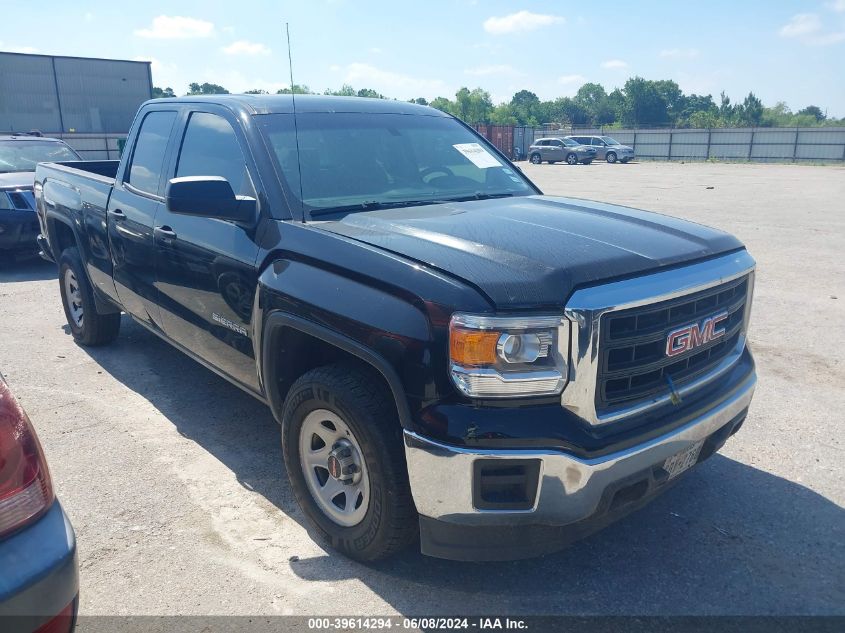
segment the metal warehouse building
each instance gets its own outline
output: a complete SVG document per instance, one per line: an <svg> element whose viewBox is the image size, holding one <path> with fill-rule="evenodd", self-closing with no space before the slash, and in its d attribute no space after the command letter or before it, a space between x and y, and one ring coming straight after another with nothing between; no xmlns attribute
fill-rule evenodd
<svg viewBox="0 0 845 633"><path fill-rule="evenodd" d="M48 135L68 137L72 135L98 135L101 139L108 134L125 135L140 104L152 96L150 62L40 55L0 52L0 133L21 132L36 129Z"/></svg>

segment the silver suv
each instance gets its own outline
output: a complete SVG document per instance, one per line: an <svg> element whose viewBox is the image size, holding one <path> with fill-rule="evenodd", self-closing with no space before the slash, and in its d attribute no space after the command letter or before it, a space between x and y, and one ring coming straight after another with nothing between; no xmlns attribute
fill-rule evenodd
<svg viewBox="0 0 845 633"><path fill-rule="evenodd" d="M596 149L578 143L568 138L555 138L537 138L529 148L528 157L531 163L539 164L545 161L551 164L558 162L565 162L571 165L579 163L590 164L596 157Z"/></svg>
<svg viewBox="0 0 845 633"><path fill-rule="evenodd" d="M597 153L596 158L605 160L609 163L614 163L618 162L626 163L634 158L634 151L632 147L623 145L611 137L607 136L570 136L566 138L575 142L595 148Z"/></svg>

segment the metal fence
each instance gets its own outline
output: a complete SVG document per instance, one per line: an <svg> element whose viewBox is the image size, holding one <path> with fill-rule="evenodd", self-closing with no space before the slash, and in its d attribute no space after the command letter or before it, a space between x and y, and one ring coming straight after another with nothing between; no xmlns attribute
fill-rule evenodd
<svg viewBox="0 0 845 633"><path fill-rule="evenodd" d="M845 128L836 127L814 128L724 128L702 129L649 129L635 130L623 129L575 128L556 130L518 126L476 125L475 129L504 153L514 159L527 157L529 147L536 138L549 137L607 135L634 148L637 158L660 160L742 160L766 162L803 161L845 161ZM58 134L85 159L92 160L118 159L125 134Z"/></svg>
<svg viewBox="0 0 845 633"><path fill-rule="evenodd" d="M123 141L127 138L125 134L98 135L94 134L56 134L51 136L55 138L61 138L70 146L77 151L84 160L114 160L120 158Z"/></svg>
<svg viewBox="0 0 845 633"><path fill-rule="evenodd" d="M723 128L701 129L630 129L572 128L552 131L547 128L532 128L531 141L543 137L606 135L634 148L636 156L643 159L666 160L743 160L759 162L845 161L845 127L812 127L808 128ZM520 149L525 156L528 146Z"/></svg>

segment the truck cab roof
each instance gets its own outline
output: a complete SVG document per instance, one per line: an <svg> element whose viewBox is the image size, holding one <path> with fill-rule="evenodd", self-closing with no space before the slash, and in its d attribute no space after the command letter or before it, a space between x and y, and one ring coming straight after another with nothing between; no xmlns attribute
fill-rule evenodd
<svg viewBox="0 0 845 633"><path fill-rule="evenodd" d="M437 109L401 101L384 99L297 94L295 98L296 111L304 113L329 113L336 112L411 114L430 116L450 116ZM240 111L250 115L257 114L294 113L294 95L225 95L214 95L190 96L149 100L144 105L167 103L207 103L221 105L235 111Z"/></svg>

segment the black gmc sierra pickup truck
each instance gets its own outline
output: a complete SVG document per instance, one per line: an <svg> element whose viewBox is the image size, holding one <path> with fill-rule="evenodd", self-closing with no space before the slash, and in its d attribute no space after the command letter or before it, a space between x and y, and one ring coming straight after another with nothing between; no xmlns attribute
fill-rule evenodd
<svg viewBox="0 0 845 633"><path fill-rule="evenodd" d="M397 101L297 96L191 97L148 101L135 118L121 161L40 163L34 181L43 255L58 263L60 293L71 332L80 345L109 344L118 334L121 312L270 406L281 427L284 460L293 492L319 535L347 555L364 561L384 557L417 540L426 555L465 560L511 559L551 552L647 502L689 468L713 454L743 424L757 379L746 339L756 265L739 241L723 232L653 213L578 199L545 196L492 145L458 120L433 109Z"/></svg>

